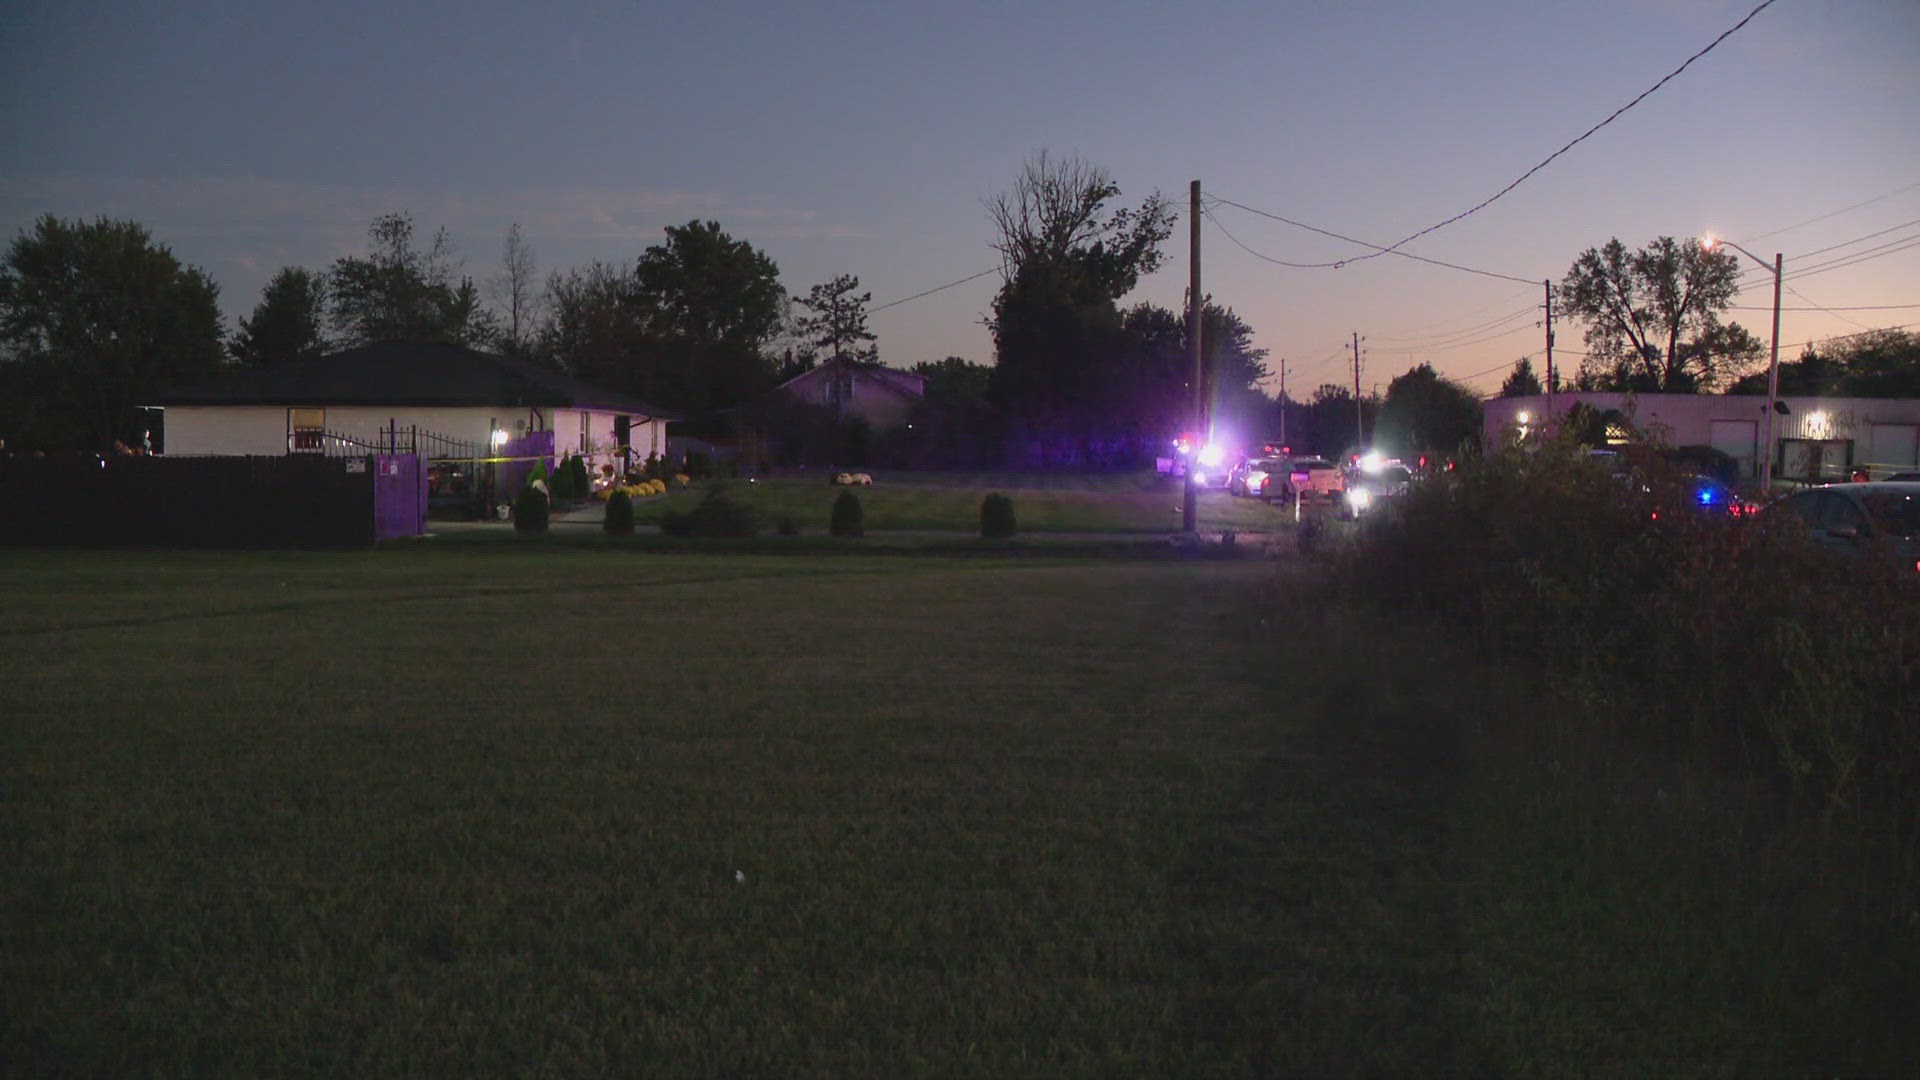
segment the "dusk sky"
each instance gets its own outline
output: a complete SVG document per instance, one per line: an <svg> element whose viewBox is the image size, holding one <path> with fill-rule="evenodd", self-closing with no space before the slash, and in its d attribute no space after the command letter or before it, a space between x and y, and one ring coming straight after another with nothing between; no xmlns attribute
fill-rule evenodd
<svg viewBox="0 0 1920 1080"><path fill-rule="evenodd" d="M0 226L9 240L38 215L131 218L219 282L228 318L248 314L273 271L361 251L375 215L408 210L423 236L444 225L476 280L497 272L504 231L518 221L545 272L601 259L627 266L670 225L707 217L771 255L792 294L841 272L858 275L878 306L998 266L983 200L1004 189L1035 151L1078 156L1111 172L1128 206L1158 188L1182 211L1164 268L1129 298L1179 308L1188 274L1186 188L1369 242L1389 244L1478 204L1644 91L1746 16L1759 0L1493 0L1279 3L549 3L13 3L0 15ZM1364 336L1368 390L1422 361L1489 392L1522 354L1540 354L1540 290L1588 246L1715 232L1787 265L1782 359L1813 338L1920 323L1920 9L1915 0L1779 0L1671 82L1488 207L1403 249L1520 282L1383 256L1338 268L1288 269L1256 258L1228 239L1285 262L1335 262L1368 250L1220 204L1203 230L1203 287L1247 319L1296 398L1351 374L1342 351L1355 331ZM900 366L951 355L992 362L983 318L999 282L994 274L871 315L882 360ZM1766 340L1772 275L1755 269L1732 317ZM1581 349L1579 329L1567 327L1559 349Z"/></svg>

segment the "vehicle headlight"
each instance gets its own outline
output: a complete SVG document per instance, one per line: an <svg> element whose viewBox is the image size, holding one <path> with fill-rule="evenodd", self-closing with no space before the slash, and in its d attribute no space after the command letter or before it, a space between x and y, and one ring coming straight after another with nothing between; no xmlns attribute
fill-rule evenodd
<svg viewBox="0 0 1920 1080"><path fill-rule="evenodd" d="M1365 488L1354 488L1347 491L1347 499L1351 507L1356 511L1365 510L1370 506L1372 499L1371 492Z"/></svg>

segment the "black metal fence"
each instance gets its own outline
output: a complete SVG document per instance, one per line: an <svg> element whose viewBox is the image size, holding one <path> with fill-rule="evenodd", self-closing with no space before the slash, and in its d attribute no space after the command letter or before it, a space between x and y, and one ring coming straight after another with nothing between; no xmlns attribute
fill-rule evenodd
<svg viewBox="0 0 1920 1080"><path fill-rule="evenodd" d="M348 548L372 546L376 531L375 477L361 457L359 471L349 471L351 459L318 455L270 457L0 457L0 546L96 546L230 548Z"/></svg>

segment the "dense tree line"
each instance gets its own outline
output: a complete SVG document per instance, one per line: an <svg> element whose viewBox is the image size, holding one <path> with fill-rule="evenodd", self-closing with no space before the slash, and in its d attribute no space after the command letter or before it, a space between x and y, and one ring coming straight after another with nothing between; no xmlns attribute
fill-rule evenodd
<svg viewBox="0 0 1920 1080"><path fill-rule="evenodd" d="M343 256L324 269L282 267L232 334L223 333L217 286L201 269L183 265L134 222L41 220L15 238L0 269L0 433L17 447L96 448L139 434L134 409L152 395L236 365L272 365L384 339L451 341L520 357L689 415L765 401L771 387L824 361L880 363L860 278L843 273L790 296L771 257L708 220L673 226L629 264L596 262L538 276L535 254L515 224L506 232L499 271L477 285L444 228L420 238L410 215L392 212L370 223L365 253ZM1129 207L1104 169L1040 153L987 208L1003 266L987 323L995 351L990 365L955 357L916 365L927 391L908 428L875 436L829 414L760 417L766 423L806 430L807 455L982 467L1132 467L1148 462L1203 404L1213 428L1251 445L1286 433L1294 447L1337 456L1375 439L1404 451L1450 451L1479 430L1474 396L1421 363L1357 406L1350 390L1328 383L1306 401L1274 401L1260 387L1268 372L1250 326L1228 306L1202 298L1202 383L1193 387L1186 313L1127 299L1142 278L1160 268L1175 209L1157 191ZM1760 344L1740 325L1720 321L1736 290L1730 253L1663 236L1635 252L1615 240L1580 254L1554 294L1561 315L1585 323L1587 350L1573 388L1679 392L1764 390ZM1920 397L1920 338L1892 329L1822 343L1780 367L1782 393ZM1503 396L1540 393L1541 380L1524 357L1500 389Z"/></svg>

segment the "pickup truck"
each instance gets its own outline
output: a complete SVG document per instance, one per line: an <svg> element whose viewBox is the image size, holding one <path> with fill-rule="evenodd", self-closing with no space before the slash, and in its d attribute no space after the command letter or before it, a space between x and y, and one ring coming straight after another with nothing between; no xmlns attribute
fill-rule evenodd
<svg viewBox="0 0 1920 1080"><path fill-rule="evenodd" d="M1295 458L1288 463L1286 485L1281 491L1282 498L1290 498L1297 494L1304 498L1319 498L1332 499L1339 496L1345 489L1344 474L1338 466L1322 458Z"/></svg>

